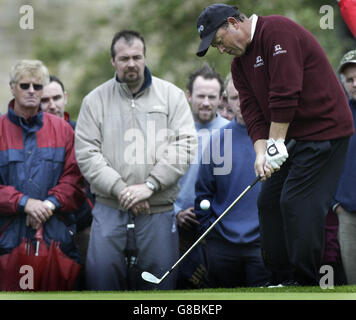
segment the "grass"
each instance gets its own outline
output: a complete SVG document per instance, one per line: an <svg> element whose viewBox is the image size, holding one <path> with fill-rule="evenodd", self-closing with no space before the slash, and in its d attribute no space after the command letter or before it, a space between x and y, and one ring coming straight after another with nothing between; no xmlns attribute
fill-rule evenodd
<svg viewBox="0 0 356 320"><path fill-rule="evenodd" d="M114 291L110 292L106 291L58 292L12 292L0 293L0 300L356 300L356 286L338 286L331 289L322 289L319 287L293 287L271 288L246 288L224 289L183 290L167 291L160 291L156 290L150 291Z"/></svg>

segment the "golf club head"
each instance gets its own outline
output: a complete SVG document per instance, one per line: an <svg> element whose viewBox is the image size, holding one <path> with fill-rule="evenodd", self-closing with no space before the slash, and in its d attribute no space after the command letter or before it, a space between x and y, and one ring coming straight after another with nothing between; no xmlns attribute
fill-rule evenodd
<svg viewBox="0 0 356 320"><path fill-rule="evenodd" d="M144 280L151 283L158 284L161 282L161 279L159 279L150 273L145 271L141 273L141 275Z"/></svg>

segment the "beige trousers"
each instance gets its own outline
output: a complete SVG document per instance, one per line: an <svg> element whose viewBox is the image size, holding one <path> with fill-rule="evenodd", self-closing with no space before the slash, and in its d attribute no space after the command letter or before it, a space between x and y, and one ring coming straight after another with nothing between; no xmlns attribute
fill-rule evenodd
<svg viewBox="0 0 356 320"><path fill-rule="evenodd" d="M339 241L341 252L342 261L347 280L347 284L352 285L356 285L356 212L350 212L343 210L338 213L339 225Z"/></svg>

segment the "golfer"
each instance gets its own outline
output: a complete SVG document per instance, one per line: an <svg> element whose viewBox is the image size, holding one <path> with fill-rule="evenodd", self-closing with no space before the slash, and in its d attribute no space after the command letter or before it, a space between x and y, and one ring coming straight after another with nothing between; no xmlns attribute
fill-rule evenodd
<svg viewBox="0 0 356 320"><path fill-rule="evenodd" d="M254 15L248 18L235 7L223 4L215 4L205 8L198 19L197 26L201 41L197 55L204 56L210 46L215 47L221 53L225 53L235 56L232 62L231 69L235 87L240 92L241 110L250 137L254 145L256 156L254 168L256 174L262 177L263 184L258 199L258 205L264 262L274 274L273 284L283 283L287 285L319 285L320 267L324 241L324 221L340 175L342 171L350 137L354 131L352 117L345 94L331 66L325 53L313 35L301 26L284 17L275 15L266 17ZM297 142L293 150L288 153L285 145L293 137Z"/></svg>

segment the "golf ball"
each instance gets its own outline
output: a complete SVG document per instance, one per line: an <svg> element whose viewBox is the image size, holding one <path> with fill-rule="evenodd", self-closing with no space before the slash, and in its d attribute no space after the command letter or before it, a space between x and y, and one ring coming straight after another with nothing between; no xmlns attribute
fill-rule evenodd
<svg viewBox="0 0 356 320"><path fill-rule="evenodd" d="M200 208L203 210L208 210L210 208L210 204L209 200L205 200L207 199L203 200L200 202Z"/></svg>

